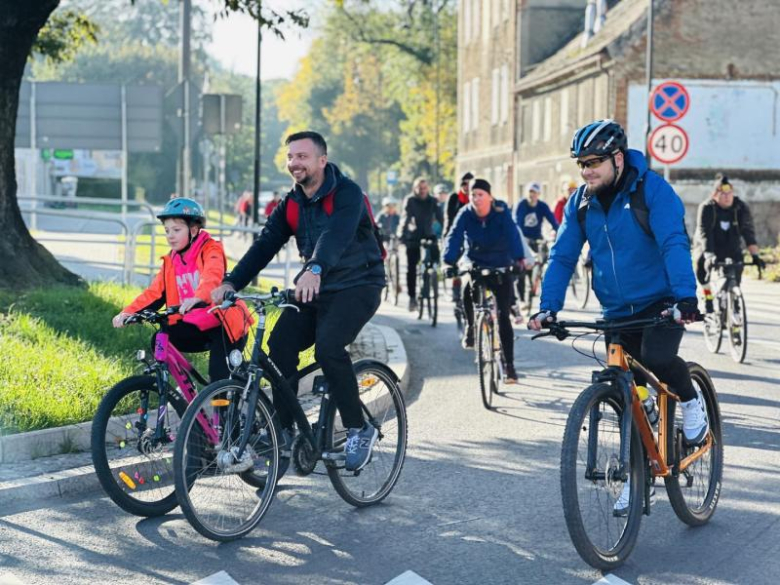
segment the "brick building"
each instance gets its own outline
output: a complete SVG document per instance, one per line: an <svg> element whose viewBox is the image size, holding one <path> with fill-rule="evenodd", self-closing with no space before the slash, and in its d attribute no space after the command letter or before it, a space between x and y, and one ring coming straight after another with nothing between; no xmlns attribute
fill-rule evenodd
<svg viewBox="0 0 780 585"><path fill-rule="evenodd" d="M485 36L479 43L459 46L459 110L463 109L463 79L485 76L485 56L510 53L514 75L510 121L512 158L506 162L507 138L501 134L500 149L506 187L501 195L514 201L531 180L543 184L543 198L554 201L564 178L579 176L567 152L574 129L593 119L613 117L628 129L631 148L643 149L646 117L646 32L648 0L590 1L604 13L593 32L585 32L587 0L514 0L510 9L515 23L506 23L506 34ZM707 196L716 171L727 172L737 187L738 195L752 204L761 244L776 243L780 225L780 65L776 59L780 38L776 0L655 0L654 80L680 80L689 90L692 108L678 124L686 130L692 144L684 160L670 167L671 181L689 208L688 223L695 221L695 207ZM496 165L498 145L484 126L466 133L462 124L458 169L473 169L481 173ZM473 24L474 5L480 5L483 14L505 0L461 1L461 25ZM481 85L482 99L490 102L489 86Z"/></svg>

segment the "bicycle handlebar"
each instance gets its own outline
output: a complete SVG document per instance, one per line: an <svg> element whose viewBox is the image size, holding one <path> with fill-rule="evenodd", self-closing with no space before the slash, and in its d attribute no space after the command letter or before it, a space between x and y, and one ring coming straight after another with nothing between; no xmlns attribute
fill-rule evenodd
<svg viewBox="0 0 780 585"><path fill-rule="evenodd" d="M164 311L159 311L145 310L131 315L125 319L124 324L127 325L142 323L147 322L145 323L157 324L165 320L169 317L178 313L180 309L180 305L175 305L166 308ZM207 307L208 303L201 301L192 307L193 309L198 308Z"/></svg>
<svg viewBox="0 0 780 585"><path fill-rule="evenodd" d="M559 341L563 341L572 334L568 329L577 328L592 329L596 331L617 331L642 327L676 323L671 309L667 315L660 315L653 317L620 322L602 320L596 321L558 321L543 324L543 328L550 331L535 334L532 338L532 340L542 337L549 336L555 336ZM695 321L703 321L703 315L699 315Z"/></svg>
<svg viewBox="0 0 780 585"><path fill-rule="evenodd" d="M252 294L242 294L232 291L228 291L225 295L222 304L215 308L223 310L227 309L233 306L239 300L249 301L257 307L269 305L273 305L282 308L292 308L299 311L301 310L297 303L294 290L287 290L279 291L277 287L273 287L270 293Z"/></svg>
<svg viewBox="0 0 780 585"><path fill-rule="evenodd" d="M510 266L506 267L474 267L467 269L457 269L453 267L454 272L446 271L445 277L449 278L453 278L464 275L469 274L473 276L488 276L496 274L519 274L519 270L517 266Z"/></svg>

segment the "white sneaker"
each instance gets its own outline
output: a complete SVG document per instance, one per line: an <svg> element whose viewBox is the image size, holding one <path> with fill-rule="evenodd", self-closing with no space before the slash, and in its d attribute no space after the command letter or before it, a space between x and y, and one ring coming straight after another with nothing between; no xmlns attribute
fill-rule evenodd
<svg viewBox="0 0 780 585"><path fill-rule="evenodd" d="M627 480L624 484L623 488L619 497L613 506L613 516L618 517L626 517L628 513L630 501L630 480ZM650 485L650 505L654 505L655 495L655 485Z"/></svg>
<svg viewBox="0 0 780 585"><path fill-rule="evenodd" d="M708 420L704 406L700 396L689 401L681 403L681 407L683 416L683 433L685 440L688 445L698 445L703 442L709 431L709 425Z"/></svg>

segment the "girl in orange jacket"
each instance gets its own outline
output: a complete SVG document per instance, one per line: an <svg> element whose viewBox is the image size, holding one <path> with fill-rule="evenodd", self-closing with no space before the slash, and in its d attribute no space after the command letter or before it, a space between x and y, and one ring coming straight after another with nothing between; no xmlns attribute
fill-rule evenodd
<svg viewBox="0 0 780 585"><path fill-rule="evenodd" d="M163 306L179 306L179 315L170 316L166 330L173 345L182 352L197 352L210 351L209 364L209 377L212 382L230 377L227 357L233 349L243 350L252 319L243 303L224 311L218 310L209 313L211 291L221 283L227 266L223 247L204 230L205 215L199 203L187 198L178 198L170 201L157 217L162 221L171 252L162 257L163 264L151 285L112 319L114 327L123 327L127 318L133 314L146 309L157 310Z"/></svg>

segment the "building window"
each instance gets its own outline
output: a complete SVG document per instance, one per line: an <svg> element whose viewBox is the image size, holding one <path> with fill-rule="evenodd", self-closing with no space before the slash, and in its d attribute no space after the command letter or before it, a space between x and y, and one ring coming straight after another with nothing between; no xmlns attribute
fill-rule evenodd
<svg viewBox="0 0 780 585"><path fill-rule="evenodd" d="M532 126L532 111L530 106L524 103L521 107L521 114L520 118L521 122L520 127L520 138L521 144L525 144L529 142L530 136L530 130Z"/></svg>
<svg viewBox="0 0 780 585"><path fill-rule="evenodd" d="M480 79L477 77L472 80L471 88L472 92L472 105L471 128L475 130L479 127L479 91Z"/></svg>
<svg viewBox="0 0 780 585"><path fill-rule="evenodd" d="M546 143L550 141L552 137L552 97L546 97L544 103L544 126L543 139Z"/></svg>
<svg viewBox="0 0 780 585"><path fill-rule="evenodd" d="M536 143L540 140L542 124L542 116L541 101L537 99L533 101L532 122L532 131L531 142Z"/></svg>
<svg viewBox="0 0 780 585"><path fill-rule="evenodd" d="M570 91L568 87L562 89L561 94L560 126L561 130L561 135L566 135L570 133L569 124L569 99Z"/></svg>
<svg viewBox="0 0 780 585"><path fill-rule="evenodd" d="M470 82L466 82L463 87L462 100L462 120L463 128L462 130L464 134L468 133L470 129L471 103L471 91Z"/></svg>
<svg viewBox="0 0 780 585"><path fill-rule="evenodd" d="M470 42L472 35L472 16L471 12L472 4L472 0L464 0L463 5L463 19L464 39L464 43L467 44Z"/></svg>
<svg viewBox="0 0 780 585"><path fill-rule="evenodd" d="M501 68L500 73L500 120L501 124L505 124L508 120L509 83L509 78L508 65L504 64Z"/></svg>
<svg viewBox="0 0 780 585"><path fill-rule="evenodd" d="M491 125L497 125L499 120L499 111L500 103L499 105L501 87L500 86L500 72L498 68L493 68L492 73L491 100Z"/></svg>
<svg viewBox="0 0 780 585"><path fill-rule="evenodd" d="M473 0L472 13L473 17L472 26L473 38L478 38L480 33L480 19L482 7L481 4L482 4L481 0Z"/></svg>

